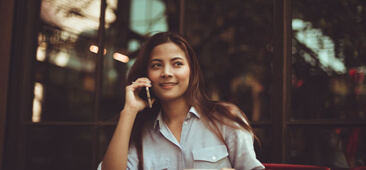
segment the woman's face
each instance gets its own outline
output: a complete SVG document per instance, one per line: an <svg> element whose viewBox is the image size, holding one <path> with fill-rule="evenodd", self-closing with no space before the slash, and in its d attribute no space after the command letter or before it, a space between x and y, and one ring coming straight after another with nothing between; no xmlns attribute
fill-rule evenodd
<svg viewBox="0 0 366 170"><path fill-rule="evenodd" d="M189 86L190 69L187 57L182 49L176 44L171 42L166 42L168 43L161 44L155 47L152 51L149 59L147 71L148 77L152 83L152 88L157 98L158 98L162 101L170 101L180 99L184 99L184 94Z"/></svg>

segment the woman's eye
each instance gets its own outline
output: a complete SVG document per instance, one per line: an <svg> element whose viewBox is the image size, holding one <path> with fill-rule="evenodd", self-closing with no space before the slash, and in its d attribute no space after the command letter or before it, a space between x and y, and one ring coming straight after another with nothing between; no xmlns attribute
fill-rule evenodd
<svg viewBox="0 0 366 170"><path fill-rule="evenodd" d="M160 67L162 65L159 63L154 63L156 64L152 64L152 68Z"/></svg>
<svg viewBox="0 0 366 170"><path fill-rule="evenodd" d="M184 64L180 62L179 62L174 63L175 66L180 66Z"/></svg>

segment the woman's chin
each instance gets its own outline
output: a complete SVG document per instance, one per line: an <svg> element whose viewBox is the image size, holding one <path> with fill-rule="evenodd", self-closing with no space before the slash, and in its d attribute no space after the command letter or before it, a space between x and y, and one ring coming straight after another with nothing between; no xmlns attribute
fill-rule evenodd
<svg viewBox="0 0 366 170"><path fill-rule="evenodd" d="M180 99L184 99L183 98L181 95L180 97L176 96L160 96L158 97L161 102L169 102L176 101Z"/></svg>

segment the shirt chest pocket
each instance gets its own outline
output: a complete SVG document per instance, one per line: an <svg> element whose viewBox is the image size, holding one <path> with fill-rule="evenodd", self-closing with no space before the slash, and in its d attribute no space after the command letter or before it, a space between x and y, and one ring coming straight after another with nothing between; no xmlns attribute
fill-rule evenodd
<svg viewBox="0 0 366 170"><path fill-rule="evenodd" d="M216 169L227 168L231 167L228 157L229 154L225 145L217 145L219 146L208 147L196 150L192 152L194 161L194 168L212 168Z"/></svg>

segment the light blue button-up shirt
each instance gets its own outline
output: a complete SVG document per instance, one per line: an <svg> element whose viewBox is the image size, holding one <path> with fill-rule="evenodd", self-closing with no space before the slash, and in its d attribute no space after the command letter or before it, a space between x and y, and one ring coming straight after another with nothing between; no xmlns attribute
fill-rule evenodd
<svg viewBox="0 0 366 170"><path fill-rule="evenodd" d="M212 169L233 168L237 170L264 169L264 167L256 158L253 145L253 136L250 132L243 130L235 129L225 125L218 125L223 135L228 147L212 132L205 126L200 117L200 114L192 107L187 115L182 128L180 142L178 142L163 120L161 112L158 115L155 121L150 123L143 137L143 148L144 170L171 170L196 169ZM137 170L139 161L135 147L131 146L128 153L128 161L127 165L129 170ZM101 163L97 169L101 170Z"/></svg>

